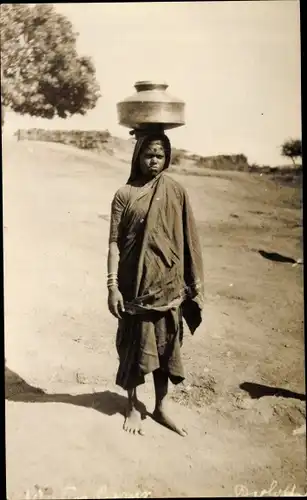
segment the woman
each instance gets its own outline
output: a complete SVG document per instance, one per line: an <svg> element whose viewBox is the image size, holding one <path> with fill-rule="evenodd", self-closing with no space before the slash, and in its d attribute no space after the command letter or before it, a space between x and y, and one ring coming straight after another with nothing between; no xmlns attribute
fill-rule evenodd
<svg viewBox="0 0 307 500"><path fill-rule="evenodd" d="M144 383L144 376L152 371L154 380L156 403L152 416L158 422L183 436L187 433L166 416L164 405L168 389L168 379L175 385L185 380L180 356L183 334L183 318L185 319L192 334L201 322L201 311L203 299L203 275L201 251L194 219L186 192L181 185L165 173L170 163L171 149L169 140L163 132L153 133L144 132L139 134L133 155L131 173L126 185L117 191L112 202L108 260L108 303L110 312L119 320L116 343L119 359L119 368L115 382L128 392L128 405L124 429L130 432L142 434L140 411L136 393L137 386Z"/></svg>

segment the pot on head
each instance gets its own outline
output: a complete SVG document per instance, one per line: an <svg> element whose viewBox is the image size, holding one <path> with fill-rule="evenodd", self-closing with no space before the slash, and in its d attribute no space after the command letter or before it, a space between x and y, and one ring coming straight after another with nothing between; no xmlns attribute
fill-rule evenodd
<svg viewBox="0 0 307 500"><path fill-rule="evenodd" d="M169 86L165 83L156 83L152 81L140 81L135 83L136 93L120 102L117 105L119 124L136 130L145 128L160 127L164 129L170 129L179 127L185 124L184 113L185 103L182 101L168 94L166 90Z"/></svg>

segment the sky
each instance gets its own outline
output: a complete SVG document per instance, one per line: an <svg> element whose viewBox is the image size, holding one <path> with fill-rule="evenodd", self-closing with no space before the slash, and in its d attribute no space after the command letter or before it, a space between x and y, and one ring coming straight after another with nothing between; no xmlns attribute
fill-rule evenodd
<svg viewBox="0 0 307 500"><path fill-rule="evenodd" d="M54 4L56 10L69 18L79 35L77 45L79 54L92 56L102 95L95 109L83 117L77 115L69 119L55 119L51 121L17 116L10 113L6 127L8 131L20 127L69 128L108 130L114 135L129 138L129 130L118 125L116 103L135 93L134 83L139 80L167 81L169 93L185 101L186 105L186 125L167 132L173 145L203 155L228 154L245 154L250 162L271 165L287 163L280 155L280 146L286 138L301 138L300 35L299 0L266 0L262 1L192 2L159 2Z"/></svg>

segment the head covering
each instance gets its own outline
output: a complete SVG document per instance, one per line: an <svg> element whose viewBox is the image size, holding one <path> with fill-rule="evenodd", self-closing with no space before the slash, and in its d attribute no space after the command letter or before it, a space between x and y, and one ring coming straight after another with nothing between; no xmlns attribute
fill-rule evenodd
<svg viewBox="0 0 307 500"><path fill-rule="evenodd" d="M135 181L141 173L140 168L140 155L148 145L150 143L153 141L161 141L163 145L165 153L165 164L163 170L167 169L169 166L171 158L171 146L170 142L168 138L163 131L159 131L151 133L145 130L145 132L139 131L135 134L137 138L132 158L130 175L128 181L128 183Z"/></svg>

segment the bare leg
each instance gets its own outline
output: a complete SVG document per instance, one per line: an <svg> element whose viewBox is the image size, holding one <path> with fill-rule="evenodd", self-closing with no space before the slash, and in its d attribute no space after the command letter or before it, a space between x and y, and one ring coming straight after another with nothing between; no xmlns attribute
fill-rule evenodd
<svg viewBox="0 0 307 500"><path fill-rule="evenodd" d="M158 369L153 372L156 399L156 403L154 411L152 415L155 420L162 425L176 432L182 436L186 436L187 434L186 430L178 426L169 418L165 412L165 398L168 392L168 375L160 369Z"/></svg>
<svg viewBox="0 0 307 500"><path fill-rule="evenodd" d="M125 431L135 434L139 434L143 435L144 433L142 429L141 422L141 415L140 410L139 403L137 399L137 395L136 388L128 390L128 402L125 421L123 427Z"/></svg>

